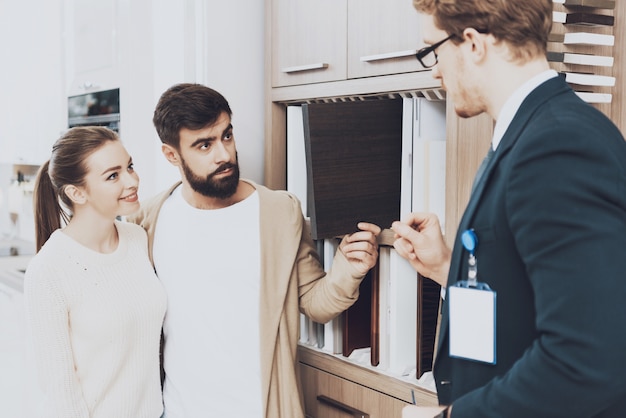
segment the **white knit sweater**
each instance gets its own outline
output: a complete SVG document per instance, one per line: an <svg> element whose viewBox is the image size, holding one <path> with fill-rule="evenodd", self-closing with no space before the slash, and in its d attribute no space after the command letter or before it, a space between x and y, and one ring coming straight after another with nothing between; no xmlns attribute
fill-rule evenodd
<svg viewBox="0 0 626 418"><path fill-rule="evenodd" d="M115 222L119 233L119 245L114 253L101 254L84 247L59 230L55 231L40 251L29 264L25 279L25 299L28 324L32 330L34 350L41 384L48 402L46 410L52 418L159 418L162 412L162 400L159 369L159 347L162 323L167 303L164 289L155 275L147 254L147 239L144 229L134 224Z"/></svg>

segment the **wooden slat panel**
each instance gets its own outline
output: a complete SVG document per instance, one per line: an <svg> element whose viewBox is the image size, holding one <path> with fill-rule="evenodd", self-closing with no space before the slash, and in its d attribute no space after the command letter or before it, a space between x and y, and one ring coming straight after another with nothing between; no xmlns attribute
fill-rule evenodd
<svg viewBox="0 0 626 418"><path fill-rule="evenodd" d="M617 41L614 47L608 46L570 44L566 45L556 40L556 42L548 42L548 50L554 52L558 52L584 54L590 54L604 56L613 56L619 50ZM614 30L614 26L596 25L568 24L554 23L552 28L553 36L567 34L584 32L598 34L613 35ZM620 65L616 59L613 67L608 67L561 63L557 62L551 62L549 66L559 72L573 72L590 73L605 76L614 76L614 71L616 67ZM572 88L577 91L584 92L614 94L616 88L604 86L584 86L571 84ZM583 10L588 12L589 9L574 6L570 6L554 3L554 11L562 13L575 13ZM595 103L592 105L610 117L612 107L615 102L615 96L612 103ZM590 9L595 13L607 16L607 18L614 19L614 10L608 9ZM616 84L619 85L622 81L618 79Z"/></svg>
<svg viewBox="0 0 626 418"><path fill-rule="evenodd" d="M613 121L620 129L623 134L626 132L626 107L624 102L626 98L626 2L622 1L616 2L614 13L617 22L614 28L615 44L613 48L613 55L615 59L613 70L613 74L616 78L616 84L611 90L613 98L609 113Z"/></svg>

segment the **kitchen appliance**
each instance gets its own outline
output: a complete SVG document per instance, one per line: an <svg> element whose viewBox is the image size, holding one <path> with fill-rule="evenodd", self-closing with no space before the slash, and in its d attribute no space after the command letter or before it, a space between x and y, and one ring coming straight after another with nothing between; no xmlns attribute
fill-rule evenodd
<svg viewBox="0 0 626 418"><path fill-rule="evenodd" d="M120 127L120 105L119 88L108 90L93 92L68 97L68 127L83 126L105 126L119 133Z"/></svg>

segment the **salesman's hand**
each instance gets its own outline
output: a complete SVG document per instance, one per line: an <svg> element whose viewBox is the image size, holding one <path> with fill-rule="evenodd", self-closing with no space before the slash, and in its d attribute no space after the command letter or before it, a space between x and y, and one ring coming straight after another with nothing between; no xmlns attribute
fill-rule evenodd
<svg viewBox="0 0 626 418"><path fill-rule="evenodd" d="M415 270L423 276L432 279L445 288L450 265L451 251L447 246L444 241L439 221L436 215L429 213L411 213L401 221L394 222L391 228L396 234L395 248L401 256L408 260Z"/></svg>
<svg viewBox="0 0 626 418"><path fill-rule="evenodd" d="M352 234L344 236L339 246L340 250L355 268L364 276L376 264L378 256L378 250L377 237L381 232L381 228L374 224L361 222L356 226L361 230Z"/></svg>

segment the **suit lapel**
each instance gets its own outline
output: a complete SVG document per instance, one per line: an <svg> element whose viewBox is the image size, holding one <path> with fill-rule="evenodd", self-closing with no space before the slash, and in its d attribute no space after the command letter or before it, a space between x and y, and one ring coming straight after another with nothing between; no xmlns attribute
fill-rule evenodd
<svg viewBox="0 0 626 418"><path fill-rule="evenodd" d="M528 125L534 113L547 101L556 95L564 93L570 89L561 77L555 77L543 83L530 93L522 103L501 141L493 156L487 165L483 174L470 197L468 204L460 221L456 238L454 243L450 271L448 277L448 287L463 279L461 275L464 251L458 235L470 227L475 213L479 205L486 186L500 160L509 152ZM442 347L446 343L448 322L448 308L447 299L443 301L441 326L439 337L436 362Z"/></svg>
<svg viewBox="0 0 626 418"><path fill-rule="evenodd" d="M484 173L471 196L463 216L459 225L459 230L462 231L468 228L480 201L486 185L489 181L494 169L503 156L507 154L517 141L528 125L533 115L539 108L544 103L560 92L565 92L568 88L559 76L545 82L531 92L528 96L522 103L511 123L504 135L497 149L485 169Z"/></svg>

